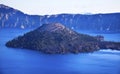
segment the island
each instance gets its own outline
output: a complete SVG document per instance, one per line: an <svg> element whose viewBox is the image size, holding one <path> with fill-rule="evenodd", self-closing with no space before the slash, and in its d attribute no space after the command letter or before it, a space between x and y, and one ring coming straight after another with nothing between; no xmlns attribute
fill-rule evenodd
<svg viewBox="0 0 120 74"><path fill-rule="evenodd" d="M75 31L59 23L47 23L49 24L44 24L36 29L27 33L22 36L19 36L15 38L14 39L7 42L6 45L8 47L17 48L28 49L40 51L44 53L54 54L58 54L73 53L91 52L96 51L102 49L113 49L120 50L120 42L116 42L104 41L104 37L102 36L92 36L84 34L78 33Z"/></svg>

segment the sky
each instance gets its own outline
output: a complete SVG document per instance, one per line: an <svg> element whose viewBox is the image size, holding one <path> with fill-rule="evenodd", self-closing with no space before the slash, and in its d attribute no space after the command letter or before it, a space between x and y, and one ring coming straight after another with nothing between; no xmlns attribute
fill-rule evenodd
<svg viewBox="0 0 120 74"><path fill-rule="evenodd" d="M0 4L2 4L12 7L21 11L28 14L39 15L49 15L54 14L69 13L74 14L93 13L93 14L98 13L109 13L120 12L120 0L0 0Z"/></svg>

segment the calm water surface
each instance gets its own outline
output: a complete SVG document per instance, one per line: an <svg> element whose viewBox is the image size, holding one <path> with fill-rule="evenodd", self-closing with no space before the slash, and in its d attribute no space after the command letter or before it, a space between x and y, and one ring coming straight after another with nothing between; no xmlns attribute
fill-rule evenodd
<svg viewBox="0 0 120 74"><path fill-rule="evenodd" d="M29 31L30 30L17 30L5 29L1 29L0 32L0 74L68 74L66 73L71 74L120 74L120 51L114 51L107 49L109 50L102 50L92 53L73 54L58 55L52 54L54 55L45 54L35 51L25 49L21 49L7 48L5 45L5 43L9 40L13 39L13 38L23 34ZM101 34L104 35L106 40L116 41L120 41L119 36L120 38L120 34ZM88 33L91 35L95 35L97 34L92 34Z"/></svg>

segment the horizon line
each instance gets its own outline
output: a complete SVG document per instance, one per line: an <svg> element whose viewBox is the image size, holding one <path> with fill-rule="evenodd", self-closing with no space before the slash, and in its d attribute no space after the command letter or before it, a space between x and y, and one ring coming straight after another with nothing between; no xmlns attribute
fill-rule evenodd
<svg viewBox="0 0 120 74"><path fill-rule="evenodd" d="M75 15L79 14L84 15L91 15L104 14L111 14L120 13L120 11L114 12L96 12L98 13L90 12L83 12L77 13L79 12L75 13L66 12L58 13L48 14L33 14L25 12L21 10L8 5L2 4L0 4L1 5L11 8L13 8L13 9L21 12L28 15L35 15L44 16L48 15L47 16L51 15L55 15L66 14L71 14Z"/></svg>

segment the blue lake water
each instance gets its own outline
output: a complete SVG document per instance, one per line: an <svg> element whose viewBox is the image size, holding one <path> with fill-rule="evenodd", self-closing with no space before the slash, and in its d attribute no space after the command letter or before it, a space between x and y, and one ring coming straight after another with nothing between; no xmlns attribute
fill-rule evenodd
<svg viewBox="0 0 120 74"><path fill-rule="evenodd" d="M116 50L113 51L109 49L107 50L101 50L93 53L89 53L71 54L63 54L65 55L58 54L54 54L52 55L48 54L44 54L37 51L28 50L24 49L20 49L8 48L5 46L5 43L9 40L13 39L13 38L23 34L29 31L30 30L17 30L5 29L1 29L0 32L0 74L68 74L66 73L71 74L120 74L120 51L116 51ZM109 41L120 41L120 34L100 34L106 37L104 38ZM88 34L93 35L98 35L93 33L88 33Z"/></svg>

